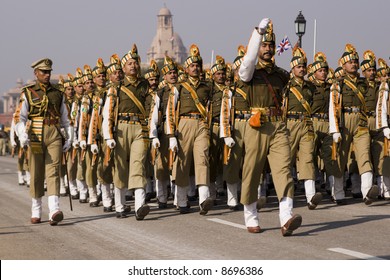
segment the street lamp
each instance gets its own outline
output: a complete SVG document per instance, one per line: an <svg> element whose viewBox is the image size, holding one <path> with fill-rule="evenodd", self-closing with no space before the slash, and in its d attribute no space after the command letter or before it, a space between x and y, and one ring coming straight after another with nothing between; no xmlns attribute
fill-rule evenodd
<svg viewBox="0 0 390 280"><path fill-rule="evenodd" d="M302 47L302 37L305 33L306 25L306 21L303 15L302 16L302 11L299 11L299 13L295 21L295 31L297 35L299 38L299 47Z"/></svg>

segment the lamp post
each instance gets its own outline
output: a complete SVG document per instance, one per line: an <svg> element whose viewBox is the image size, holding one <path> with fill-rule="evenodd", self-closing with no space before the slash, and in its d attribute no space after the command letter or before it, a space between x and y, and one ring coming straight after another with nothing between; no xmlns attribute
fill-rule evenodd
<svg viewBox="0 0 390 280"><path fill-rule="evenodd" d="M299 13L295 21L295 31L296 33L299 38L299 46L301 49L302 45L302 37L305 33L306 25L306 21L303 15L302 16L302 11L299 11Z"/></svg>

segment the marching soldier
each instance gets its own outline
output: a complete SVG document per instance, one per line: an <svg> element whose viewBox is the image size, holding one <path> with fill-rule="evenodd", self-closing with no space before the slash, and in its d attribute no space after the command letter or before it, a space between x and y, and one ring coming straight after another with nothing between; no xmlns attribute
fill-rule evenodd
<svg viewBox="0 0 390 280"><path fill-rule="evenodd" d="M377 75L380 81L378 96L378 101L376 107L376 137L373 139L376 143L376 148L372 150L377 152L373 154L374 158L374 164L377 164L379 178L376 180L379 187L379 195L386 200L390 200L390 165L389 142L390 137L389 120L389 114L390 110L389 105L389 89L388 76L390 69L382 58L378 58L378 66Z"/></svg>
<svg viewBox="0 0 390 280"><path fill-rule="evenodd" d="M268 159L272 174L276 174L273 179L279 202L281 230L283 236L291 235L302 223L302 216L292 214L294 190L294 185L291 175L290 165L291 161L290 149L286 125L282 121L281 103L282 99L282 91L288 81L288 73L275 65L273 57L275 52L275 37L271 21L266 18L261 21L258 27L252 32L247 51L239 70L240 79L245 83L248 103L251 109L251 118L246 124L246 129L244 137L244 143L246 151L243 164L241 202L244 206L245 225L250 233L260 233L258 214L256 208L260 175L263 171L266 159Z"/></svg>
<svg viewBox="0 0 390 280"><path fill-rule="evenodd" d="M99 185L94 184L97 187L92 187L92 190L96 196L99 191L98 186L100 186L101 198L97 197L95 202L91 202L93 207L99 205L99 200L102 200L103 204L103 212L112 212L112 200L110 190L110 184L113 180L112 175L112 168L106 169L103 167L104 152L101 133L102 120L101 113L103 107L106 94L106 74L107 69L100 57L92 71L93 82L96 86L90 102L89 108L91 112L88 132L87 145L90 145L90 151L92 154L92 163L91 161L92 168L91 172L95 172L96 167L97 182L93 179L91 183L95 183L99 182Z"/></svg>
<svg viewBox="0 0 390 280"><path fill-rule="evenodd" d="M74 150L72 145L66 153L65 153L63 158L65 162L65 166L62 168L64 176L67 175L67 181L69 190L72 195L78 196L77 187L76 180L75 182L76 177L76 173L77 169L73 167L71 160L72 151ZM63 80L62 84L65 98L65 103L71 113L72 104L74 99L75 92L73 86L73 76L69 73L66 80ZM73 126L72 117L70 116L71 125ZM63 193L60 194L63 195ZM66 196L66 191L65 194Z"/></svg>
<svg viewBox="0 0 390 280"><path fill-rule="evenodd" d="M178 78L178 70L176 65L169 56L165 56L164 60L164 64L161 70L164 80L159 84L160 89L155 97L154 102L150 116L150 137L152 140L152 146L154 149L158 148L158 152L155 158L155 177L157 197L159 208L167 208L168 190L170 183L169 156L169 139L166 133L167 103L171 93L175 93L178 89L174 86L177 82Z"/></svg>
<svg viewBox="0 0 390 280"><path fill-rule="evenodd" d="M202 72L202 58L196 45L190 46L190 55L185 62L185 70L188 76L187 80L180 83L177 87L177 91L171 93L167 105L167 135L169 135L169 149L172 154L177 154L173 170L173 181L175 179L177 204L182 215L189 212L187 205L187 190L190 183L189 177L192 161L194 161L195 183L198 188L200 212L201 215L206 215L213 205L213 201L210 197L209 186L210 181L209 168L209 128L207 122L207 115L206 108L211 96L211 89L208 84L200 80L200 76Z"/></svg>
<svg viewBox="0 0 390 280"><path fill-rule="evenodd" d="M72 199L78 199L82 203L86 203L87 199L87 195L88 191L86 186L83 172L81 166L79 169L79 153L80 147L78 139L79 115L80 117L79 111L81 104L81 100L83 96L84 92L83 79L83 73L81 69L77 68L75 77L73 79L74 96L73 101L71 107L71 122L74 127L74 137L72 146L72 151L70 159L68 163L69 186ZM68 73L68 77L72 80L72 75Z"/></svg>
<svg viewBox="0 0 390 280"><path fill-rule="evenodd" d="M147 120L149 129L150 131L151 113L151 108L153 108L156 101L157 95L157 91L159 84L160 73L156 62L152 59L149 69L145 72L144 78L148 81L149 85L148 96L147 94L145 106L146 111L150 113ZM155 141L154 146L152 142L152 149L148 149L146 164L146 177L147 181L146 192L146 200L147 202L156 197L156 192L154 192L152 179L154 175L154 167L152 162L152 158L151 151L157 151L158 148Z"/></svg>
<svg viewBox="0 0 390 280"><path fill-rule="evenodd" d="M336 203L343 203L345 197L345 193L343 187L343 175L348 159L347 157L349 148L353 142L354 147L354 151L361 179L361 190L365 204L370 205L377 197L379 193L378 187L373 184L373 178L372 167L370 157L370 137L367 122L367 109L364 96L368 90L368 86L366 80L359 77L359 57L353 45L347 44L341 59L342 66L345 72L345 76L337 84L333 84L331 90L331 96L329 112L329 117L330 133L332 134L334 145L338 152L337 159L332 166L330 173L333 178L332 195Z"/></svg>
<svg viewBox="0 0 390 280"><path fill-rule="evenodd" d="M225 143L223 156L224 155L223 177L227 185L227 204L230 210L236 211L239 210L238 191L240 188L240 172L242 165L244 153L243 139L244 139L246 123L250 117L250 108L247 101L247 92L244 91L244 84L239 82L239 78L238 71L245 54L245 47L241 45L238 48L238 55L233 62L232 69L234 76L234 84L231 85L230 90L232 91L224 93L221 108L221 122L220 137L224 137L224 141L233 143L234 144L231 148ZM230 92L233 96L228 96ZM228 139L229 137L233 140Z"/></svg>
<svg viewBox="0 0 390 280"><path fill-rule="evenodd" d="M131 189L135 190L135 216L137 220L143 220L148 214L150 210L149 206L145 202L145 195L146 177L145 164L146 156L149 144L147 127L145 119L149 117L144 107L145 102L148 92L148 83L143 79L139 78L140 72L140 57L138 53L136 45L131 49L121 60L122 69L125 75L124 80L117 85L113 84L108 90L107 97L103 111L103 134L107 144L110 148L114 150L114 160L115 164L114 181L115 206L118 218L126 217L125 208L125 195L126 189Z"/></svg>
<svg viewBox="0 0 390 280"><path fill-rule="evenodd" d="M19 115L20 113L19 112L15 112L12 119L10 133L10 140L12 148L12 156L17 155L18 159L17 168L18 166L18 184L21 185L25 185L25 183L28 188L30 185L30 174L28 170L28 158L26 155L26 151L20 146L20 142L16 134L15 127L15 115Z"/></svg>
<svg viewBox="0 0 390 280"><path fill-rule="evenodd" d="M315 88L313 84L303 79L306 74L307 59L304 51L298 47L293 50L293 57L290 64L292 76L286 88L284 106L286 113L287 126L289 133L292 160L291 165L297 164L297 169L299 176L299 180L303 180L306 196L308 208L311 210L315 209L322 199L322 193L316 193L315 184L315 173L313 157L314 147L314 134L313 123L311 118L312 112L311 108L313 99L313 95ZM299 149L299 158L296 157Z"/></svg>
<svg viewBox="0 0 390 280"><path fill-rule="evenodd" d="M84 86L84 93L82 97L79 112L78 140L81 149L79 163L79 168L83 173L89 196L89 203L90 207L98 207L99 205L96 184L97 186L97 164L93 163L93 154L97 154L98 150L97 145L93 147L93 152L88 142L88 132L90 125L93 101L92 100L94 95L95 87L94 79L92 75L92 71L89 65L85 65L83 78ZM98 91L103 89L105 82L105 76L103 75L99 78L100 85ZM80 201L81 202L88 202L86 201Z"/></svg>
<svg viewBox="0 0 390 280"><path fill-rule="evenodd" d="M217 193L223 193L223 158L224 142L230 149L234 144L234 140L230 137L222 139L220 137L221 106L223 97L225 95L232 96L229 88L226 84L226 75L227 67L224 59L217 55L215 63L211 68L210 71L212 83L212 97L209 108L210 138L211 138L209 151L210 155L210 197L215 201Z"/></svg>
<svg viewBox="0 0 390 280"><path fill-rule="evenodd" d="M64 216L59 206L60 182L60 169L62 153L68 150L72 142L73 132L73 128L70 124L69 117L69 112L65 103L65 99L60 90L50 84L50 80L52 68L52 61L47 58L34 62L31 66L34 70L36 78L36 83L23 88L21 93L20 102L18 110L19 114L15 116L15 129L19 138L22 147L30 146L29 153L29 162L31 177L30 194L32 198L32 208L31 223L35 224L41 222L42 208L42 196L44 196L44 180L46 179L47 185L49 216L49 224L54 226L63 220ZM64 143L60 128L62 127L66 131L67 137ZM28 120L31 121L30 130L26 130Z"/></svg>
<svg viewBox="0 0 390 280"><path fill-rule="evenodd" d="M320 181L325 185L325 172L328 165L331 164L331 151L332 139L329 133L329 110L330 84L327 79L330 70L325 55L321 52L315 53L315 55L311 70L313 79L312 81L316 88L313 95L313 99L311 108L312 114L314 133L314 165L315 163L320 177Z"/></svg>

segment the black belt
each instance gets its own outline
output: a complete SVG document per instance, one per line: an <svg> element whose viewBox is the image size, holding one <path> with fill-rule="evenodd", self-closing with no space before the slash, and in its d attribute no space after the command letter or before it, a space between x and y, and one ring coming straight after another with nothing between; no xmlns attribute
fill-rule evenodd
<svg viewBox="0 0 390 280"><path fill-rule="evenodd" d="M310 118L310 116L305 113L301 112L303 113L287 113L287 119L290 119L301 120Z"/></svg>
<svg viewBox="0 0 390 280"><path fill-rule="evenodd" d="M215 123L219 123L220 121L220 117L213 117L212 120L213 124L215 121Z"/></svg>
<svg viewBox="0 0 390 280"><path fill-rule="evenodd" d="M200 114L194 113L190 113L188 114L184 114L180 115L180 117L187 118L196 119L200 119L204 117Z"/></svg>
<svg viewBox="0 0 390 280"><path fill-rule="evenodd" d="M135 115L133 116L118 116L118 120L123 121L133 121L138 122L140 121L140 117Z"/></svg>
<svg viewBox="0 0 390 280"><path fill-rule="evenodd" d="M246 119L246 120L250 118L252 116L249 112L248 114L237 114L235 115L235 119Z"/></svg>
<svg viewBox="0 0 390 280"><path fill-rule="evenodd" d="M329 115L326 113L316 113L312 115L313 118L324 119L329 119Z"/></svg>
<svg viewBox="0 0 390 280"><path fill-rule="evenodd" d="M345 113L360 113L361 111L362 110L358 107L344 107L343 110Z"/></svg>
<svg viewBox="0 0 390 280"><path fill-rule="evenodd" d="M369 111L365 114L369 117L376 117L376 112L374 111Z"/></svg>

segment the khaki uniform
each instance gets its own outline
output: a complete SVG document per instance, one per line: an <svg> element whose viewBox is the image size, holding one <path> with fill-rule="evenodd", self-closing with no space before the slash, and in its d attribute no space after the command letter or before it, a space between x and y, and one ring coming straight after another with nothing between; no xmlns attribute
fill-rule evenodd
<svg viewBox="0 0 390 280"><path fill-rule="evenodd" d="M78 172L79 156L79 148L75 149L72 145L68 152L67 164L69 180L69 189L72 196L76 199L79 197L77 183L76 181ZM73 99L70 104L71 112L70 116L71 118L71 122L75 128L74 139L78 140L77 139L77 130L79 119L79 108L81 104L81 96L74 95Z"/></svg>
<svg viewBox="0 0 390 280"><path fill-rule="evenodd" d="M41 197L45 195L44 182L46 178L49 210L49 219L51 220L55 215L59 214L61 218L57 217L55 223L62 219L63 214L59 212L60 179L61 175L61 163L63 143L63 137L60 132L61 126L68 132L70 127L69 112L61 91L50 84L45 86L37 82L36 84L28 86L22 89L20 104L18 110L20 114L15 116L16 130L19 136L25 132L27 120L31 120L31 124L28 133L28 139L30 139L29 159L30 175L31 173L30 195L32 198L32 217L41 219L42 205Z"/></svg>
<svg viewBox="0 0 390 280"><path fill-rule="evenodd" d="M78 184L83 185L82 189L86 188L89 195L89 202L91 203L97 201L97 193L96 189L97 179L97 165L92 166L92 154L88 146L83 150L80 146L79 153L79 158L77 170L77 176ZM92 104L93 92L84 92L79 109L79 113L78 132L77 134L78 138L78 142L85 141L87 144L88 134L88 129L90 122L90 118L92 110ZM86 202L86 200L80 195L81 202Z"/></svg>
<svg viewBox="0 0 390 280"><path fill-rule="evenodd" d="M220 127L220 119L222 99L224 91L229 91L229 88L223 85L219 85L215 83L213 87L212 96L209 115L210 123L210 146L209 150L210 156L210 183L211 181L210 190L211 198L216 199L216 192L223 188L222 184L223 170L223 156L224 142L219 133Z"/></svg>
<svg viewBox="0 0 390 280"><path fill-rule="evenodd" d="M326 168L331 162L331 152L332 138L329 134L329 108L330 88L330 84L324 82L314 81L314 85L316 86L316 91L314 92L312 106L311 105L312 112L312 116L314 131L314 163L320 171L326 170Z"/></svg>
<svg viewBox="0 0 390 280"><path fill-rule="evenodd" d="M233 107L234 113L234 122L231 135L235 141L235 145L231 148L230 157L228 164L223 166L223 177L225 181L229 184L235 184L240 182L240 172L242 167L244 156L244 144L243 140L245 134L246 124L251 115L250 108L247 101L247 93L243 91L244 86L241 82L232 87L231 107L226 109L229 114L228 118L232 119L231 118L231 110ZM224 107L221 111L225 111Z"/></svg>
<svg viewBox="0 0 390 280"><path fill-rule="evenodd" d="M279 106L281 105L282 91L286 84L288 77L288 73L284 70L276 66L267 70L262 69L258 65L250 82L245 83L244 91L248 93L247 99L253 116L258 111L262 112L261 120L263 124L260 128L254 128L249 125L249 122L246 123L245 134L243 137L243 141L245 148L245 156L243 165L242 182L241 203L245 205L256 202L258 197L258 186L267 158L270 165L272 174L277 175L273 177L276 191L279 201L284 197L294 198L294 186L290 171L291 155L287 128L285 124L282 120L281 111L278 111L275 106L275 101L264 78L264 74L272 86Z"/></svg>
<svg viewBox="0 0 390 280"><path fill-rule="evenodd" d="M299 180L315 180L315 174L313 158L314 144L314 131L311 116L311 112L307 112L302 104L303 100L298 99L290 88L296 88L309 105L307 106L311 106L314 90L313 84L307 81L303 81L303 84L300 84L293 78L287 88L286 96L288 104L286 119L287 117L287 127L289 131L289 139L291 147L291 152L292 160L291 165L294 166L297 162L297 170L299 173ZM299 159L297 160L298 149L299 151Z"/></svg>
<svg viewBox="0 0 390 280"><path fill-rule="evenodd" d="M93 104L92 107L92 111L89 128L88 137L88 145L97 144L99 151L96 157L95 163L97 166L97 177L98 181L102 184L109 184L113 183L113 160L111 159L107 167L103 166L104 162L104 154L110 151L106 144L103 140L102 123L102 111L104 106L104 102L106 97L106 87L101 89L96 89L94 95L92 99Z"/></svg>
<svg viewBox="0 0 390 280"><path fill-rule="evenodd" d="M352 89L355 88L364 95L368 90L368 86L366 80L361 78L352 79L350 76L346 75L335 88L340 90L339 94L337 89L331 92L330 109L329 108L330 120L330 133L340 132L342 136L341 143L338 144L338 154L337 161L332 164L330 169L329 174L337 178L342 178L345 169L348 161L348 157L351 144L353 143L355 155L360 175L366 174L370 175L364 180L362 179L362 193L365 198L372 185L372 168L370 150L370 137L368 128L367 115L365 106L359 98L359 95ZM334 186L333 194L334 200L339 200L344 199L345 194L341 184L336 185L338 186ZM341 119L337 117L337 105L341 102Z"/></svg>
<svg viewBox="0 0 390 280"><path fill-rule="evenodd" d="M132 81L127 77L118 85L113 85L108 89L107 97L103 111L103 134L105 140L114 139L116 143L114 150L114 163L115 167L114 176L115 194L116 212L124 212L124 193L126 189L143 190L141 195L138 200L136 192L136 211L145 204L145 199L146 174L145 163L149 145L147 125L145 119L148 117L145 112L142 112L135 102L125 91L129 90L141 104L145 104L145 100L148 93L148 85L147 81L143 79Z"/></svg>
<svg viewBox="0 0 390 280"><path fill-rule="evenodd" d="M151 138L158 137L160 144L154 163L154 170L156 190L156 195L159 203L167 203L168 195L168 191L167 187L170 183L169 158L169 139L166 133L166 110L169 97L171 91L175 90L175 86L168 84L164 84L153 97L150 102L151 111L150 114L149 129L150 127L149 136Z"/></svg>
<svg viewBox="0 0 390 280"><path fill-rule="evenodd" d="M189 179L191 163L194 159L195 178L196 185L204 185L209 186L210 181L209 164L209 140L210 142L209 128L206 119L200 114L190 93L190 92L179 84L178 89L180 101L179 116L179 123L176 131L178 140L179 149L173 171L173 178L177 186L185 187L189 185ZM191 85L198 95L200 103L205 107L210 99L211 90L208 84L200 81L198 86Z"/></svg>

